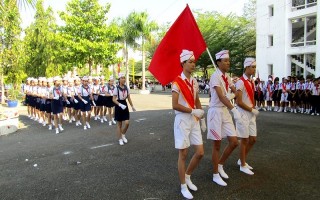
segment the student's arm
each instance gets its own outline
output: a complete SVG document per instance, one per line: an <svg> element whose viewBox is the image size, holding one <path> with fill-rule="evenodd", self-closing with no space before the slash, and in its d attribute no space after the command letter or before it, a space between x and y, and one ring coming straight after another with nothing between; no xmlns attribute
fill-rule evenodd
<svg viewBox="0 0 320 200"><path fill-rule="evenodd" d="M236 101L238 106L247 111L252 112L252 108L251 108L245 104L242 100L242 91L240 90L238 90L236 95L237 97Z"/></svg>
<svg viewBox="0 0 320 200"><path fill-rule="evenodd" d="M178 103L179 95L177 92L173 91L172 92L172 108L175 110L186 113L191 113L192 111L192 109L184 106Z"/></svg>
<svg viewBox="0 0 320 200"><path fill-rule="evenodd" d="M128 94L128 101L132 108L133 107L134 107L131 99L130 94Z"/></svg>
<svg viewBox="0 0 320 200"><path fill-rule="evenodd" d="M202 107L199 97L198 93L196 93L196 99L195 104L197 109L202 109Z"/></svg>
<svg viewBox="0 0 320 200"><path fill-rule="evenodd" d="M217 86L214 87L214 88L217 94L219 99L228 109L232 110L234 107L229 100L224 94L223 96L223 93L221 89L221 87Z"/></svg>

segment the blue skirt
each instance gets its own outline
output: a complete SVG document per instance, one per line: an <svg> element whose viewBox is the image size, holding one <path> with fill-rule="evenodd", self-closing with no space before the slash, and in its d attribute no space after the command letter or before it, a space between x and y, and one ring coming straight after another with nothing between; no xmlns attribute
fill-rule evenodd
<svg viewBox="0 0 320 200"><path fill-rule="evenodd" d="M84 105L83 101L80 100L79 102L80 104L80 108L82 112L91 111L91 105L90 101L91 103L90 98L89 96L84 97L86 96L83 96L81 97L89 103L85 104Z"/></svg>
<svg viewBox="0 0 320 200"><path fill-rule="evenodd" d="M57 100L53 99L51 103L52 109L52 113L54 114L58 114L63 112L63 103L62 98L61 96L59 100Z"/></svg>
<svg viewBox="0 0 320 200"><path fill-rule="evenodd" d="M115 107L115 120L118 121L124 121L129 120L130 117L129 112L128 106L126 100L118 100L118 102L126 106L127 106L126 109L123 110L122 108L117 105Z"/></svg>

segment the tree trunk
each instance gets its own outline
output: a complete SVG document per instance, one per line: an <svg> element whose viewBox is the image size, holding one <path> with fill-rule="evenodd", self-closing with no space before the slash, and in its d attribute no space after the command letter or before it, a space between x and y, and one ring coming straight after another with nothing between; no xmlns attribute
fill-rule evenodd
<svg viewBox="0 0 320 200"><path fill-rule="evenodd" d="M126 84L129 88L130 85L129 80L129 71L128 58L129 54L128 56L128 46L126 42L125 43L125 50L124 48L125 56L125 60L126 74Z"/></svg>
<svg viewBox="0 0 320 200"><path fill-rule="evenodd" d="M5 101L3 97L4 97L5 93L4 85L3 76L3 72L1 72L1 78L0 76L1 80L1 88L2 96L1 101L1 105L5 103Z"/></svg>
<svg viewBox="0 0 320 200"><path fill-rule="evenodd" d="M144 43L144 38L142 35L142 90L145 90L145 58Z"/></svg>
<svg viewBox="0 0 320 200"><path fill-rule="evenodd" d="M90 58L88 63L89 65L89 76L93 75L92 74L92 60Z"/></svg>

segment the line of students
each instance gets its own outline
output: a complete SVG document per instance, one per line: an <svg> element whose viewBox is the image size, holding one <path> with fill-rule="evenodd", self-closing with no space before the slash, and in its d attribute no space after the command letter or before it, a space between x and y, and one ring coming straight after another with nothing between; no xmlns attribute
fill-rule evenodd
<svg viewBox="0 0 320 200"><path fill-rule="evenodd" d="M295 113L299 112L304 114L319 115L320 113L320 78L313 79L309 76L307 76L306 80L303 78L298 79L297 77L282 78L282 82L280 84L278 76L274 80L270 74L267 84L256 80L255 88L255 93L257 101L257 107L265 111L286 112L290 112ZM267 109L264 108L264 104L265 100L267 103Z"/></svg>
<svg viewBox="0 0 320 200"><path fill-rule="evenodd" d="M129 109L124 107L127 106L126 99L127 99L135 112L130 96L129 89L124 85L125 83L124 74L119 73L119 84L114 86L114 80L112 76L109 79L107 84L105 84L104 76L92 78L85 76L81 79L78 77L66 77L62 78L58 76L51 78L40 77L39 79L31 78L27 79L26 84L23 88L26 96L24 101L27 105L28 114L29 118L39 122L44 126L48 126L49 131L53 129L52 125L54 125L56 135L65 130L62 126L63 120L68 120L70 124L74 121L76 126L81 126L83 123L83 129L86 130L91 128L90 122L91 116L91 111L93 112L95 121L99 119L102 123L109 121L109 126L117 123L117 135L120 133L119 144L122 145L127 142L125 135L129 125ZM122 122L125 122L125 128L122 130Z"/></svg>
<svg viewBox="0 0 320 200"><path fill-rule="evenodd" d="M204 114L198 95L199 90L199 86L196 80L191 75L195 68L195 58L192 51L187 50L183 50L180 56L180 61L183 71L174 81L172 85L172 106L175 111L174 132L175 148L179 150L178 163L178 172L181 185L181 192L184 197L191 200L193 196L189 190L195 191L199 190L191 180L191 174L198 165L204 154L203 144L201 130L205 132L208 125L207 138L212 141L212 158L213 176L212 180L219 185L226 186L227 184L223 179L229 178L223 167L225 162L238 145L238 138L240 138L240 149L239 160L237 161L240 171L246 174L253 175L253 169L247 162L247 157L249 153L256 141L257 132L256 123L256 117L260 112L254 108L254 86L252 77L255 73L256 66L255 59L251 58L246 58L244 64L245 72L238 82L234 85L227 73L230 68L229 52L224 50L216 54L216 61L218 68L211 77L209 82L211 95L206 125ZM196 148L188 167L185 166L188 150L191 144ZM220 156L221 139L227 137L229 142ZM236 106L230 102L236 95ZM230 110L235 120L235 125L231 117Z"/></svg>

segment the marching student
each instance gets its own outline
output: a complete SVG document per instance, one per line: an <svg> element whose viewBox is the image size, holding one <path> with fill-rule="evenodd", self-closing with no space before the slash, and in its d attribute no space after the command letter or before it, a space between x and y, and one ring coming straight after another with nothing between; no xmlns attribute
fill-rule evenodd
<svg viewBox="0 0 320 200"><path fill-rule="evenodd" d="M94 106L96 106L92 95L93 91L89 84L88 85L89 78L85 76L82 78L83 84L83 85L79 87L78 93L78 97L81 101L80 104L81 113L84 126L84 130L90 129L91 127L89 123L90 123L91 113L91 105L90 100Z"/></svg>
<svg viewBox="0 0 320 200"><path fill-rule="evenodd" d="M111 124L116 124L116 121L114 120L115 110L115 105L113 101L113 95L115 88L114 84L114 80L113 76L110 76L107 87L106 100L106 109L108 114L109 122L109 126L113 125Z"/></svg>
<svg viewBox="0 0 320 200"><path fill-rule="evenodd" d="M52 98L50 96L50 92L53 91L53 78L48 78L47 80L47 84L45 94L45 101L46 99L45 107L46 117L48 126L48 130L52 130L52 115L51 117L52 109Z"/></svg>
<svg viewBox="0 0 320 200"><path fill-rule="evenodd" d="M52 104L51 102L52 107L52 111L54 118L54 123L56 134L59 134L61 130L62 131L64 130L62 126L63 105L63 100L64 96L63 95L63 91L61 85L61 80L63 80L59 77L57 76L53 78L54 82L54 86L50 92L50 97L52 100Z"/></svg>
<svg viewBox="0 0 320 200"><path fill-rule="evenodd" d="M115 119L117 122L117 134L119 141L119 145L123 145L128 142L127 138L125 136L129 126L129 118L130 120L128 105L126 99L128 99L129 103L131 106L133 111L136 111L131 100L129 88L125 85L126 79L125 81L125 76L123 73L119 73L119 85L114 89L113 94L113 101L115 104ZM122 125L124 125L123 129Z"/></svg>
<svg viewBox="0 0 320 200"><path fill-rule="evenodd" d="M267 111L272 111L272 100L273 92L274 88L273 87L272 78L268 78L268 82L265 89L265 99L267 102Z"/></svg>
<svg viewBox="0 0 320 200"><path fill-rule="evenodd" d="M69 119L69 123L72 123L72 121L75 121L75 113L74 104L77 104L78 102L79 101L75 99L75 95L77 95L76 89L75 88L73 84L74 84L74 82L73 78L69 78L68 81L68 85L65 89L65 95L67 98L67 105L66 103L68 117Z"/></svg>
<svg viewBox="0 0 320 200"><path fill-rule="evenodd" d="M23 89L25 90L23 91L25 95L25 103L27 107L28 117L31 118L31 114L30 99L30 94L29 92L31 87L30 82L31 82L31 78L29 76L26 81L26 83Z"/></svg>
<svg viewBox="0 0 320 200"><path fill-rule="evenodd" d="M304 113L305 105L305 93L304 89L305 85L305 81L304 78L301 78L299 82L298 91L297 100L296 100L298 105L300 105L300 113Z"/></svg>
<svg viewBox="0 0 320 200"><path fill-rule="evenodd" d="M63 104L63 120L67 120L68 118L68 114L67 112L68 108L67 104L68 104L66 100L67 100L67 98L63 98L62 100ZM66 94L66 92L68 85L68 81L69 77L65 76L64 78L63 76L61 88L64 96Z"/></svg>
<svg viewBox="0 0 320 200"><path fill-rule="evenodd" d="M39 107L40 114L40 118L39 123L42 123L43 126L46 126L46 111L45 113L46 107L46 92L47 80L44 76L42 79L41 77L41 84L39 96L40 98L40 109Z"/></svg>
<svg viewBox="0 0 320 200"><path fill-rule="evenodd" d="M98 101L100 86L99 82L99 78L97 77L93 77L93 83L91 88L92 88L93 101L94 101L96 105L97 105ZM99 112L100 114L100 109L99 111L100 106L94 106L93 107L94 120L96 120L100 119Z"/></svg>
<svg viewBox="0 0 320 200"><path fill-rule="evenodd" d="M240 145L240 160L238 160L238 165L240 165L240 171L250 175L255 174L251 171L253 168L246 163L246 159L249 152L255 143L257 134L256 121L256 117L260 112L254 108L254 86L253 82L250 78L255 74L256 68L256 62L254 58L246 58L244 62L244 74L236 84L237 94L236 102L242 119L242 123L236 122L236 127L238 136L241 140Z"/></svg>
<svg viewBox="0 0 320 200"><path fill-rule="evenodd" d="M205 120L203 117L204 113L199 98L199 86L197 80L192 77L192 73L195 69L195 58L192 51L182 50L180 57L180 61L183 71L174 81L172 85L172 107L175 111L174 132L175 148L179 150L178 165L178 172L181 185L181 192L184 197L191 200L193 197L189 190L197 191L197 187L192 182L190 177L195 168L197 167L204 154L203 141L199 121L202 121L203 130L204 132ZM195 152L187 168L185 167L189 145L194 145Z"/></svg>
<svg viewBox="0 0 320 200"><path fill-rule="evenodd" d="M236 88L227 73L230 68L229 50L224 50L216 53L216 61L218 68L212 76L211 75L209 86L210 84L210 91L211 95L208 112L207 119L208 130L207 135L207 139L212 140L212 153L213 175L213 181L219 185L226 186L227 184L221 177L221 176L226 179L230 177L224 172L223 166L225 162L232 152L238 145L238 141L236 132L234 124L231 116L229 110L233 113L235 121L239 121L240 124L242 120L241 116L238 110L231 104L230 100L235 97L229 93L229 89L234 93L236 92ZM229 143L224 150L220 158L219 158L221 143L222 138L227 136Z"/></svg>
<svg viewBox="0 0 320 200"><path fill-rule="evenodd" d="M108 91L107 90L108 87L107 86L105 83L105 78L106 77L102 76L100 78L100 82L99 93L97 104L98 108L99 106L100 117L101 123L107 122L106 113L107 109L106 104L106 95Z"/></svg>
<svg viewBox="0 0 320 200"><path fill-rule="evenodd" d="M72 105L75 107L73 107L75 111L75 114L76 126L80 126L82 125L81 122L81 106L80 99L78 95L78 93L81 87L81 79L77 76L76 78L75 76L74 83L75 93L74 98L74 102L76 102Z"/></svg>
<svg viewBox="0 0 320 200"><path fill-rule="evenodd" d="M319 94L320 95L319 78L318 79L314 79L311 91L312 91L311 102L310 100L312 108L311 113L311 115L318 115L319 117L320 113L320 98Z"/></svg>

